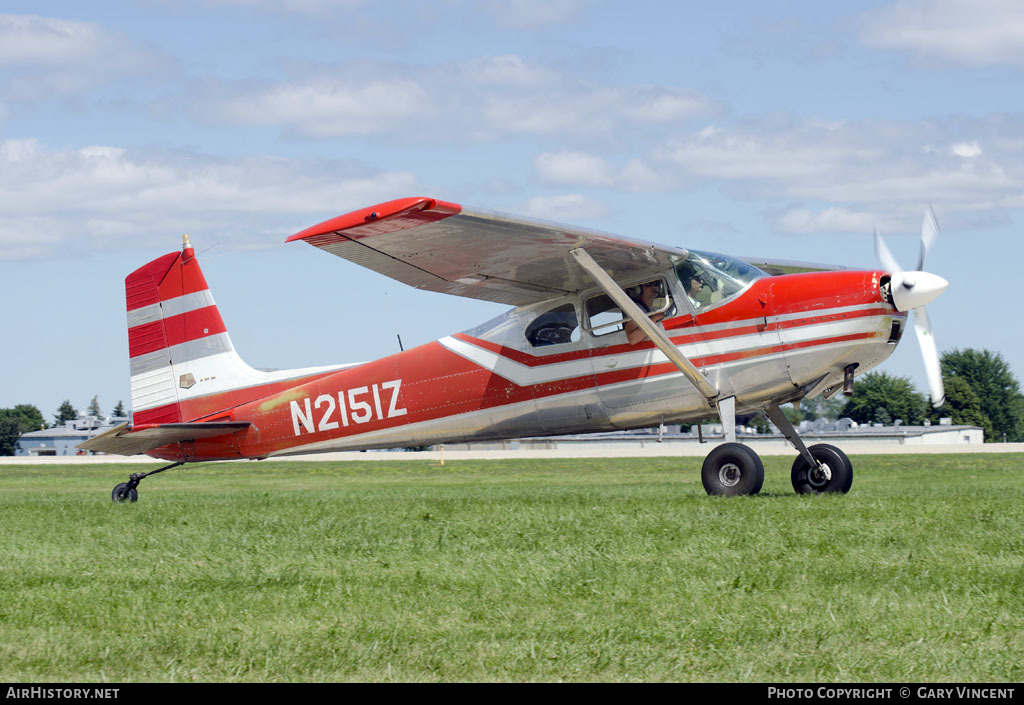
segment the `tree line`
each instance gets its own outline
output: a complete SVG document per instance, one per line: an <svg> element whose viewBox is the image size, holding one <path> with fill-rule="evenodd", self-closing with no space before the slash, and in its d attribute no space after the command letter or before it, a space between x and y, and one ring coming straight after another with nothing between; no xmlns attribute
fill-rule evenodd
<svg viewBox="0 0 1024 705"><path fill-rule="evenodd" d="M872 373L857 381L853 395L843 408L843 415L861 423L879 422L889 424L898 419L909 425L918 425L928 420L935 424L942 417L950 418L953 424L977 426L983 428L986 442L1024 442L1024 398L1018 381L1001 355L987 350L964 349L948 351L941 355L941 367L945 390L945 405L935 410L924 395L917 392L908 379L880 373Z"/></svg>
<svg viewBox="0 0 1024 705"><path fill-rule="evenodd" d="M53 424L48 424L40 410L33 404L19 404L11 408L0 408L0 456L10 456L15 454L19 437L25 433L63 426L66 421L72 421L79 417L79 413L69 400L64 400L55 412ZM87 408L87 415L102 418L103 414L98 401L98 396L94 396ZM112 411L113 416L126 416L123 402L119 401Z"/></svg>
<svg viewBox="0 0 1024 705"><path fill-rule="evenodd" d="M918 392L908 378L893 376L883 372L872 372L856 380L853 397L827 400L820 397L802 402L799 409L784 409L791 422L797 423L804 419L826 418L831 420L847 417L860 424L879 423L892 426L897 420L907 425L920 425L927 421L937 424L941 418L949 417L955 425L977 426L983 429L986 442L1024 442L1024 398L1018 381L1001 355L987 350L964 349L947 351L940 358L946 398L943 406L936 410L926 396Z"/></svg>

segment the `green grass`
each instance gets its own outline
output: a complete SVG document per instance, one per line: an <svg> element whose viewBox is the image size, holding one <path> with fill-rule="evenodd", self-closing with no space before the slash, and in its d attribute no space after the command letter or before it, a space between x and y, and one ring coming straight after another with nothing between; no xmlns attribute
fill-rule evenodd
<svg viewBox="0 0 1024 705"><path fill-rule="evenodd" d="M273 462L195 466L144 480L138 504L115 505L108 498L113 485L126 479L130 466L0 466L0 681L666 680L675 681L1024 681L1024 455L979 455L854 457L854 490L847 496L796 496L789 485L789 458L767 458L763 494L752 498L711 498L700 487L700 458L509 461L314 463Z"/></svg>

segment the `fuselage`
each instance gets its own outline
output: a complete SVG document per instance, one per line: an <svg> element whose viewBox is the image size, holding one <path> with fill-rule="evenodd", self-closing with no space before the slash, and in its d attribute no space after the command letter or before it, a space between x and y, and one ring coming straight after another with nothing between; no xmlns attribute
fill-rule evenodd
<svg viewBox="0 0 1024 705"><path fill-rule="evenodd" d="M249 430L231 436L177 443L150 451L149 455L176 461L271 457L299 453L394 447L635 428L701 419L715 414L708 401L649 340L630 345L623 330L591 330L586 324L586 308L597 292L591 291L516 309L480 326L379 360L190 401L188 421L249 421ZM902 336L907 317L884 300L878 285L885 271L833 271L755 278L725 301L689 306L679 279L670 269L663 280L676 304L661 323L671 340L725 396L736 396L738 412L751 411L836 389L850 364L861 374L887 359ZM584 323L572 338L541 346L526 337L531 325L543 311L577 311Z"/></svg>

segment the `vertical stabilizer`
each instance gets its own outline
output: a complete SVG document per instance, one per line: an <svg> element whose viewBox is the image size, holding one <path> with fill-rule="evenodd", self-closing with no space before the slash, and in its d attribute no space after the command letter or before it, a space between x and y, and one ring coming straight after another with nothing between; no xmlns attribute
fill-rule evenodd
<svg viewBox="0 0 1024 705"><path fill-rule="evenodd" d="M187 420L180 403L197 384L195 367L215 356L228 358L234 355L234 348L186 234L182 251L165 255L136 270L126 278L126 292L133 417L134 425L181 422ZM227 388L223 384L209 385L203 392L219 391Z"/></svg>
<svg viewBox="0 0 1024 705"><path fill-rule="evenodd" d="M346 365L267 372L254 369L244 362L235 350L187 235L185 235L182 250L155 259L129 275L125 281L131 379L133 426L186 422L209 416L309 379L339 369Z"/></svg>

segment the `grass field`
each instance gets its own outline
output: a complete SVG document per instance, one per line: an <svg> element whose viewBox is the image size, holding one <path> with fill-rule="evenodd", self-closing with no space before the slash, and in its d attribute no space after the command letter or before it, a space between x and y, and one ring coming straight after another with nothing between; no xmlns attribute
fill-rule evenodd
<svg viewBox="0 0 1024 705"><path fill-rule="evenodd" d="M108 496L113 485L126 479L131 466L0 466L0 681L427 681L508 680L833 681L1024 681L1024 455L856 456L854 490L847 496L796 496L789 485L789 458L767 457L764 489L754 498L711 498L700 487L700 458L514 461L311 463L270 462L205 466L172 471L143 481L138 504L113 505Z"/></svg>

